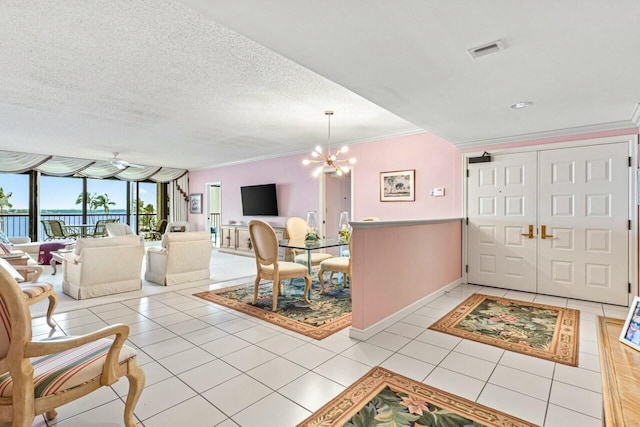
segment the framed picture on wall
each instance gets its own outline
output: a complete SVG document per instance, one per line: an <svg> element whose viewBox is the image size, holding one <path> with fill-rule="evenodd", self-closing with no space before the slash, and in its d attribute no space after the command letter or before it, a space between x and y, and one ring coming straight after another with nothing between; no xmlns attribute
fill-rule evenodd
<svg viewBox="0 0 640 427"><path fill-rule="evenodd" d="M620 336L620 341L635 349L640 351L640 297L635 297L632 303Z"/></svg>
<svg viewBox="0 0 640 427"><path fill-rule="evenodd" d="M202 206L202 202L203 194L201 193L192 193L189 197L189 210L190 214L201 214L203 213Z"/></svg>
<svg viewBox="0 0 640 427"><path fill-rule="evenodd" d="M410 169L408 170L381 172L380 175L380 202L387 202L415 201L415 169Z"/></svg>

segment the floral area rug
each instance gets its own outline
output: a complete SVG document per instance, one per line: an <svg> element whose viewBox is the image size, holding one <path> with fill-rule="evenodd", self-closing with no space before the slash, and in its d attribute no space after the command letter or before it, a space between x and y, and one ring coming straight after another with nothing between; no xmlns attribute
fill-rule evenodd
<svg viewBox="0 0 640 427"><path fill-rule="evenodd" d="M300 427L316 427L343 426L354 427L377 426L440 427L503 426L522 427L535 425L517 418L427 385L410 379L380 367L375 367L365 375L335 398L297 426Z"/></svg>
<svg viewBox="0 0 640 427"><path fill-rule="evenodd" d="M579 310L570 309L479 294L473 294L445 316L431 325L430 329L495 346L520 353L572 366L578 366Z"/></svg>
<svg viewBox="0 0 640 427"><path fill-rule="evenodd" d="M340 285L334 287L326 280L324 293L320 295L320 285L317 280L313 280L312 287L311 305L304 301L303 295L305 283L303 279L295 279L290 286L288 280L283 281L283 287L284 295L278 294L278 308L276 312L272 312L272 282L263 282L259 287L258 299L255 305L251 304L253 297L253 282L233 287L193 294L204 299L230 308L318 340L322 339L352 324L350 288L345 288Z"/></svg>

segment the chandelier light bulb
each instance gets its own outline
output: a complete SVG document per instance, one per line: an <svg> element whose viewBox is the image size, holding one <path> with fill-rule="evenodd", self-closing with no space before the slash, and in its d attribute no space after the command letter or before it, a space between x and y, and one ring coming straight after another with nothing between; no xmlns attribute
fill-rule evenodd
<svg viewBox="0 0 640 427"><path fill-rule="evenodd" d="M336 171L336 173L338 176L342 176L343 174L343 172L341 168L339 166Z"/></svg>
<svg viewBox="0 0 640 427"><path fill-rule="evenodd" d="M315 151L314 150L311 154L312 157L314 158L318 158L319 154Z"/></svg>
<svg viewBox="0 0 640 427"><path fill-rule="evenodd" d="M348 152L348 146L344 146L340 149L340 153L344 153Z"/></svg>
<svg viewBox="0 0 640 427"><path fill-rule="evenodd" d="M356 159L354 158L350 158L349 161L350 164L354 164L356 163Z"/></svg>
<svg viewBox="0 0 640 427"><path fill-rule="evenodd" d="M323 168L323 166L320 166L316 168L313 173L313 177L318 177L321 172L322 172Z"/></svg>
<svg viewBox="0 0 640 427"><path fill-rule="evenodd" d="M303 166L304 164L305 166L310 164L312 162L308 159L304 159L302 162Z"/></svg>
<svg viewBox="0 0 640 427"><path fill-rule="evenodd" d="M315 152L319 153L317 154L322 154L322 150L321 145L320 147L319 145L315 147Z"/></svg>
<svg viewBox="0 0 640 427"><path fill-rule="evenodd" d="M336 161L336 157L335 155L331 155L330 157L329 155L329 159L333 162L334 161Z"/></svg>

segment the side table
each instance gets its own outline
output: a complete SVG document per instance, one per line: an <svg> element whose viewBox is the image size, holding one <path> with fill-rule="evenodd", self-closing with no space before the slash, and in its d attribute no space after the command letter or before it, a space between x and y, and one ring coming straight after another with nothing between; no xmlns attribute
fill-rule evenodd
<svg viewBox="0 0 640 427"><path fill-rule="evenodd" d="M62 264L63 262L63 258L64 254L69 253L70 253L74 250L68 249L62 249L60 250L51 252L51 259L50 264L53 269L53 271L52 275L55 275L57 272L56 262Z"/></svg>

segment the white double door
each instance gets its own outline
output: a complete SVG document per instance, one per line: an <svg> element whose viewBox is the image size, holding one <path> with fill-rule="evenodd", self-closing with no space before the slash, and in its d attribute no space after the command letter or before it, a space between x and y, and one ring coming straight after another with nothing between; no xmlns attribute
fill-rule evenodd
<svg viewBox="0 0 640 427"><path fill-rule="evenodd" d="M629 207L629 175L627 142L579 147L544 150L525 153L494 155L491 162L469 164L467 203L468 214L467 243L468 282L510 289L623 305L628 305L629 259L628 229Z"/></svg>

